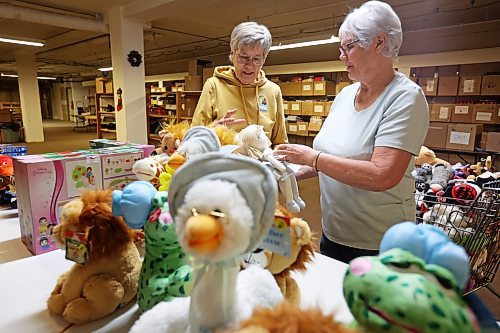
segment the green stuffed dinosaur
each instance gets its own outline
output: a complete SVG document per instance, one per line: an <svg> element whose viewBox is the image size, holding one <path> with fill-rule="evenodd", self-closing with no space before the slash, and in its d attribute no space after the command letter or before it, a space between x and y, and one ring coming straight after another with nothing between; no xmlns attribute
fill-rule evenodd
<svg viewBox="0 0 500 333"><path fill-rule="evenodd" d="M387 238L381 242L381 252L379 256L357 258L352 261L344 277L343 292L348 306L356 321L353 326L360 326L368 332L377 333L425 333L443 333L447 332L462 333L472 333L481 331L476 318L461 297L462 287L468 275L461 275L459 266L468 265L467 261L463 262L465 251L447 239L446 234L442 239L438 229L431 226L423 228L412 223L409 225L396 225L394 231L388 230ZM447 258L446 262L440 262L439 256ZM429 243L421 246L421 242ZM455 251L454 256L449 254Z"/></svg>
<svg viewBox="0 0 500 333"><path fill-rule="evenodd" d="M186 255L178 242L174 223L169 211L167 200L168 192L158 191L147 181L137 181L129 184L121 191L113 191L113 215L122 215L129 226L137 228L143 227L145 235L145 254L140 274L137 300L141 314L150 309L159 302L171 300L175 297L183 297L191 295L193 281L192 274L192 267L188 265Z"/></svg>
<svg viewBox="0 0 500 333"><path fill-rule="evenodd" d="M138 301L140 311L143 312L148 310L161 301L168 301L175 297L181 297L190 296L193 282L192 277L192 267L186 263L186 255L178 242L174 224L168 209L167 196L167 192L158 192L153 199L153 208L149 218L144 227L145 234L146 252L143 263L139 280Z"/></svg>

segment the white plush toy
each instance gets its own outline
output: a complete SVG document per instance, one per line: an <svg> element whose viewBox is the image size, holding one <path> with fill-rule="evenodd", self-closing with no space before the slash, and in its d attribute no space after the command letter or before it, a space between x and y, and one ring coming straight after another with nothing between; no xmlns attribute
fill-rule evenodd
<svg viewBox="0 0 500 333"><path fill-rule="evenodd" d="M273 223L277 196L276 182L270 170L261 163L250 158L233 154L207 153L191 157L174 175L169 191L168 197L170 212L175 220L178 239L185 252L193 257L194 283L191 297L174 299L170 302L162 302L143 314L131 329L132 333L145 332L152 333L213 332L219 329L225 329L250 316L255 307L273 307L283 300L282 294L271 272L256 266L239 272L240 256L255 249L259 245Z"/></svg>
<svg viewBox="0 0 500 333"><path fill-rule="evenodd" d="M273 169L273 173L278 181L279 187L285 198L285 204L287 209L291 212L297 213L305 208L305 202L300 198L297 183L294 172L285 163L278 161L273 155L273 150L270 148L271 142L265 134L262 126L253 124L248 126L241 131L236 137L239 146L234 152L251 157L264 162L269 162Z"/></svg>

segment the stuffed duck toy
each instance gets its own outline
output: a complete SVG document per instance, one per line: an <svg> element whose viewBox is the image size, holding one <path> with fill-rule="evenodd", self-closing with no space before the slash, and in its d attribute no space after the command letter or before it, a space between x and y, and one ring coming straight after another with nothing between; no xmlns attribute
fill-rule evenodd
<svg viewBox="0 0 500 333"><path fill-rule="evenodd" d="M283 300L282 294L274 278L270 272L258 266L254 266L240 272L240 256L255 249L266 235L274 221L274 215L277 198L277 186L273 175L263 164L248 157L221 153L207 153L191 157L174 175L169 191L168 200L170 211L175 222L178 239L185 252L192 257L194 282L191 297L176 298L169 302L162 302L143 314L132 328L130 332L213 332L219 329L225 329L245 318L249 317L255 307L273 307Z"/></svg>

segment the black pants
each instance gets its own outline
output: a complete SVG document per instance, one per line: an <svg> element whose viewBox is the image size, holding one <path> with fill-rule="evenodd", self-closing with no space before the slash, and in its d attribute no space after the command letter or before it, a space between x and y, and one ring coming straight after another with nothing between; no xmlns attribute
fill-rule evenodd
<svg viewBox="0 0 500 333"><path fill-rule="evenodd" d="M324 255L343 262L348 264L352 259L362 256L374 256L378 255L379 251L377 250L370 250L354 248L339 244L331 241L323 234L321 239L320 246L320 252Z"/></svg>

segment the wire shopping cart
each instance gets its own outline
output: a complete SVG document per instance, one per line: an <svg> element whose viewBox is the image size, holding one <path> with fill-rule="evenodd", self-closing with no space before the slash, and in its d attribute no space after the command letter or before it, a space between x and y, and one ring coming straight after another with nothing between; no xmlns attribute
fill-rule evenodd
<svg viewBox="0 0 500 333"><path fill-rule="evenodd" d="M479 195L473 200L468 200L446 197L437 197L424 194L415 194L417 206L417 223L425 223L434 225L442 230L456 243L464 247L469 256L471 275L464 293L468 294L480 288L487 286L492 282L499 267L500 257L500 220L499 216L500 198L500 179L483 185ZM495 291L490 289L497 297L499 296Z"/></svg>

